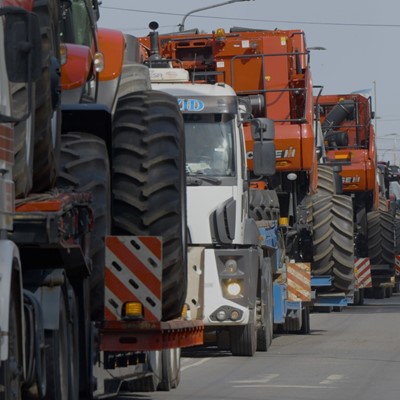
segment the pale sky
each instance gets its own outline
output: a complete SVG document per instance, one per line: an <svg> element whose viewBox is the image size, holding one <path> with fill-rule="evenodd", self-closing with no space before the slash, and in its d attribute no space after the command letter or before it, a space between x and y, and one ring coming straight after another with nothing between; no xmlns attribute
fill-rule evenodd
<svg viewBox="0 0 400 400"><path fill-rule="evenodd" d="M192 14L185 19L185 29L197 28L209 32L221 27L228 31L230 27L236 26L266 29L300 29L304 30L308 47L323 46L326 50L311 52L311 66L314 85L323 85L323 94L341 94L370 89L377 118L375 122L378 138L379 158L400 164L400 101L398 97L400 86L400 0L337 0L333 1L315 0L287 0L283 1L271 0L248 0L229 4ZM144 1L126 0L102 0L100 26L116 29L138 36L145 36L149 33L148 25L149 21L156 21L160 24L159 33L176 32L185 15L193 10L227 2L222 0L148 0Z"/></svg>

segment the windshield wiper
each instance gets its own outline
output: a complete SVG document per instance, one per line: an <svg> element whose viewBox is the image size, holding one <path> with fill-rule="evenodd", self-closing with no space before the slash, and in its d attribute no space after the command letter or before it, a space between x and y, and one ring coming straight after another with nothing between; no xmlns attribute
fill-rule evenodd
<svg viewBox="0 0 400 400"><path fill-rule="evenodd" d="M194 176L187 176L186 178L186 182L187 186L199 186L203 184L203 181Z"/></svg>
<svg viewBox="0 0 400 400"><path fill-rule="evenodd" d="M223 181L219 178L208 176L203 176L196 175L198 176L187 176L187 185L191 185L193 186L198 185L198 186L202 185L203 182L208 182L216 185L220 185L222 182Z"/></svg>

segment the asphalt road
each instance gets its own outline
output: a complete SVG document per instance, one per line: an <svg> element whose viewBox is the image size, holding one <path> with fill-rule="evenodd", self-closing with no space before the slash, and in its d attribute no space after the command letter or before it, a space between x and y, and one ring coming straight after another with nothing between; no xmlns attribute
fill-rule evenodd
<svg viewBox="0 0 400 400"><path fill-rule="evenodd" d="M364 306L350 306L339 312L311 314L311 335L275 335L272 346L267 353L258 353L252 358L232 357L229 352L220 352L213 348L198 348L185 351L181 361L181 382L178 388L168 392L144 393L119 399L172 400L230 400L234 399L253 400L356 400L398 399L400 395L400 293L388 299L378 300L366 299Z"/></svg>

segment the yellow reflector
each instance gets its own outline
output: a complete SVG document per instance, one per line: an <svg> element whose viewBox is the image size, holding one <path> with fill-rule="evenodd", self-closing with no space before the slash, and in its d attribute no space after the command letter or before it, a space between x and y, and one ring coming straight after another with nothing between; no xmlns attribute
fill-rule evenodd
<svg viewBox="0 0 400 400"><path fill-rule="evenodd" d="M350 153L345 153L347 154L335 154L334 158L337 159L350 159Z"/></svg>
<svg viewBox="0 0 400 400"><path fill-rule="evenodd" d="M137 302L128 302L124 304L125 310L125 317L142 317L143 315L143 308L141 303Z"/></svg>
<svg viewBox="0 0 400 400"><path fill-rule="evenodd" d="M187 318L188 316L188 308L187 304L183 304L185 305L183 306L181 315L183 318Z"/></svg>
<svg viewBox="0 0 400 400"><path fill-rule="evenodd" d="M279 220L279 225L282 226L287 226L289 223L289 219L286 217L280 217Z"/></svg>

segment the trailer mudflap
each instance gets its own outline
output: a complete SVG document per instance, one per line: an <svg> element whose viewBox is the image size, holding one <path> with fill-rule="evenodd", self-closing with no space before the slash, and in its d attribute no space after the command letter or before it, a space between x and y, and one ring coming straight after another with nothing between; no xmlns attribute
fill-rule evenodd
<svg viewBox="0 0 400 400"><path fill-rule="evenodd" d="M203 344L203 338L204 326L202 321L198 320L172 320L170 321L104 321L100 329L100 350L113 352L114 351L128 352L137 351L160 350L164 349L190 347Z"/></svg>

